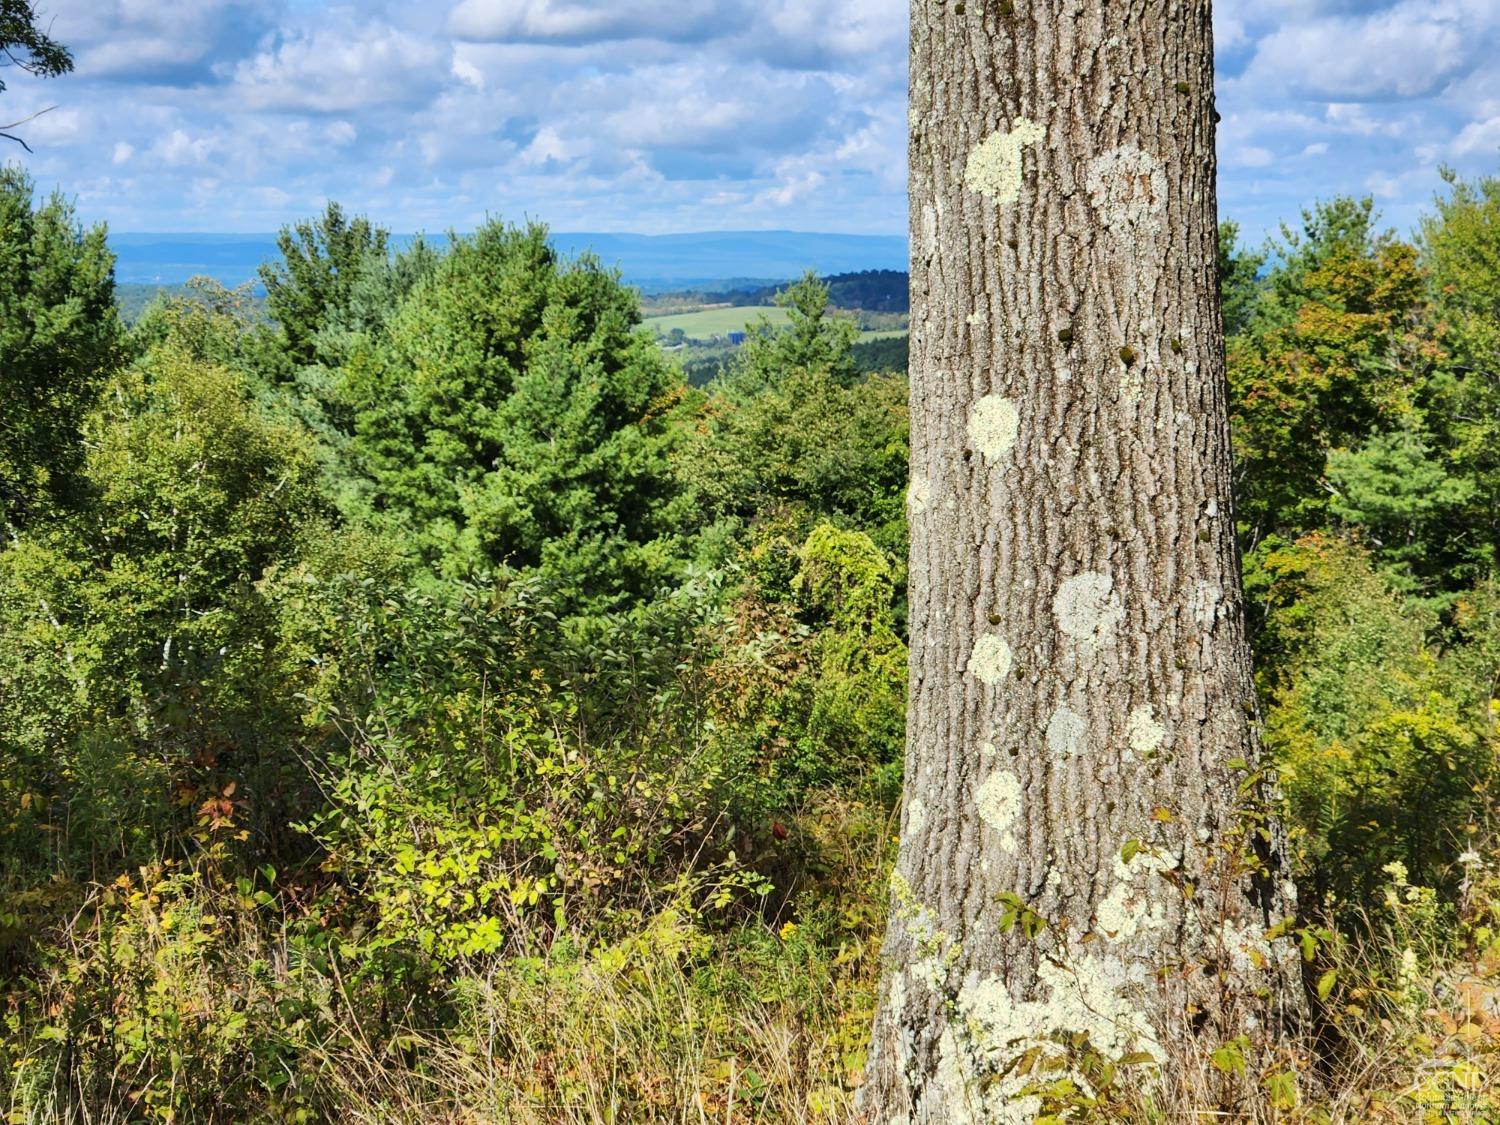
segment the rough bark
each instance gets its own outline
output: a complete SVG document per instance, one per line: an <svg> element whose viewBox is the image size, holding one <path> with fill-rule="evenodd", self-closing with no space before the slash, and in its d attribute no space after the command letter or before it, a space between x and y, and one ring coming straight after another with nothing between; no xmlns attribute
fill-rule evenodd
<svg viewBox="0 0 1500 1125"><path fill-rule="evenodd" d="M1233 522L1222 330L1217 282L1212 42L1209 0L914 0L911 12L911 654L905 808L865 1107L871 1121L1025 1120L1038 1107L1016 1065L1034 1047L1142 1059L1163 1064L1296 1014L1301 1001L1294 952L1265 935L1294 909L1273 824L1258 832L1254 698Z"/></svg>

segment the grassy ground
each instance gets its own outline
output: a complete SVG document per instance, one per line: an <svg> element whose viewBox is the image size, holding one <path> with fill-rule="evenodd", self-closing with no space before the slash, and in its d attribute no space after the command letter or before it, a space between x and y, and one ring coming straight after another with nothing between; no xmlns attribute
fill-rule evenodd
<svg viewBox="0 0 1500 1125"><path fill-rule="evenodd" d="M680 327L689 339L705 339L745 330L747 325L756 323L763 316L776 326L789 324L790 318L787 309L771 306L730 306L705 308L694 312L647 318L645 323L663 337Z"/></svg>
<svg viewBox="0 0 1500 1125"><path fill-rule="evenodd" d="M663 338L679 327L689 340L704 340L726 336L731 332L745 331L747 326L754 324L763 316L776 326L786 326L790 320L787 310L773 306L728 306L705 308L692 312L646 317L645 324ZM903 337L908 334L905 328L862 331L858 338L860 342Z"/></svg>

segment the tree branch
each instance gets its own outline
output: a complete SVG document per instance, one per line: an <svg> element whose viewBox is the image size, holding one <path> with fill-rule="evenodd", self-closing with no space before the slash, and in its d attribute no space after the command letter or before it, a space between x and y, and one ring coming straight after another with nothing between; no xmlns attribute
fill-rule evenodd
<svg viewBox="0 0 1500 1125"><path fill-rule="evenodd" d="M25 140L6 131L13 129L32 121L46 113L56 109L56 105L46 107L33 113L28 116L11 123L0 125L0 138L14 141L19 144L29 153L34 152Z"/></svg>

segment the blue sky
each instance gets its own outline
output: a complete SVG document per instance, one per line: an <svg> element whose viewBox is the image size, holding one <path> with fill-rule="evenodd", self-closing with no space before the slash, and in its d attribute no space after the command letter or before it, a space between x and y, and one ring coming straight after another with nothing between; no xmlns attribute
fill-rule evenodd
<svg viewBox="0 0 1500 1125"><path fill-rule="evenodd" d="M327 3L322 0L41 0L54 34L75 51L76 73L44 84L8 73L0 121L55 103L59 108L25 127L36 154L0 151L28 165L39 182L76 195L82 215L125 231L266 231L316 211L331 196L397 230L470 228L487 214L544 219L557 229L657 232L765 228L897 234L905 229L906 0L431 0L427 3ZM1340 192L1373 194L1389 223L1406 230L1441 185L1441 163L1471 175L1500 170L1500 0L1220 0L1218 6L1221 210L1256 238L1313 200Z"/></svg>

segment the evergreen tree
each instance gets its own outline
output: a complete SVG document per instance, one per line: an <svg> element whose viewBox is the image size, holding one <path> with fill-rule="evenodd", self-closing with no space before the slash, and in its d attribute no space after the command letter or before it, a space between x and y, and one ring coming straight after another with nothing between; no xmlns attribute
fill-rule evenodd
<svg viewBox="0 0 1500 1125"><path fill-rule="evenodd" d="M339 204L331 201L320 218L283 228L277 240L282 260L263 265L258 273L267 292L266 299L270 314L283 333L287 351L294 365L312 364L317 357L317 335L332 316L344 313L351 307L360 279L372 262L384 262L390 234L362 217L348 218Z"/></svg>
<svg viewBox="0 0 1500 1125"><path fill-rule="evenodd" d="M100 383L119 360L122 329L114 303L114 257L108 249L103 225L84 231L75 220L73 207L58 194L35 206L31 181L18 168L0 168L0 405L0 527L17 528L43 508L67 497L83 454L78 429Z"/></svg>
<svg viewBox="0 0 1500 1125"><path fill-rule="evenodd" d="M648 591L672 572L676 490L669 473L667 415L683 389L651 339L640 330L636 296L593 260L560 263L541 226L516 229L491 221L469 238L457 238L439 265L417 284L390 322L386 347L345 371L355 430L352 457L366 484L366 505L376 523L398 530L418 555L443 574L497 567L541 569L569 605L603 608Z"/></svg>

